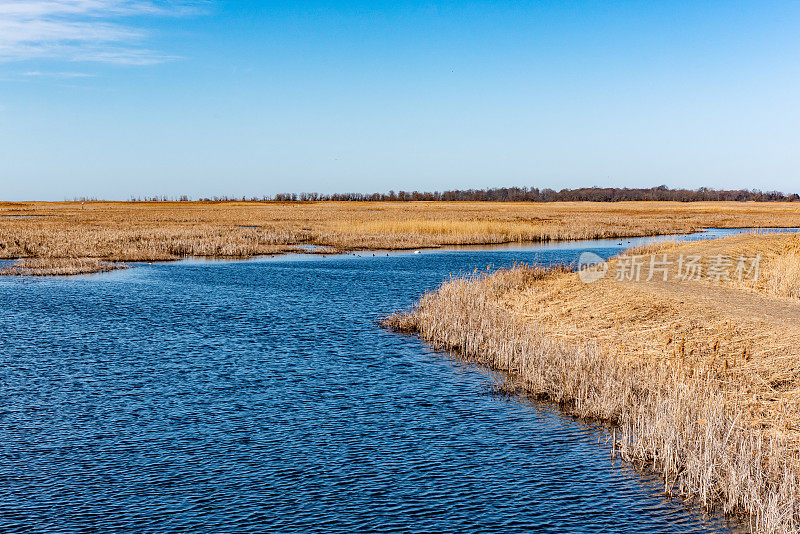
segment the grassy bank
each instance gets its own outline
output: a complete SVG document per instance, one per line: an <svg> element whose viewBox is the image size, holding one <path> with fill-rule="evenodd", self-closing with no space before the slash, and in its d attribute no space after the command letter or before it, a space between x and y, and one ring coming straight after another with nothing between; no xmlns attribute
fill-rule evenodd
<svg viewBox="0 0 800 534"><path fill-rule="evenodd" d="M43 259L82 258L109 262L162 261L190 257L242 258L259 255L301 251L303 245L317 245L327 252L372 249L404 249L461 244L485 244L641 236L690 232L706 227L757 227L800 226L800 203L731 203L624 202L616 203L368 202L297 202L293 203L223 202L162 202L112 203L108 202L16 203L0 203L0 259L36 258Z"/></svg>
<svg viewBox="0 0 800 534"><path fill-rule="evenodd" d="M99 260L90 258L25 258L15 261L10 265L0 269L0 275L9 276L66 276L104 272L126 268L124 264Z"/></svg>
<svg viewBox="0 0 800 534"><path fill-rule="evenodd" d="M739 236L727 239L693 244L664 244L634 251L601 267L608 276L588 285L574 272L523 267L445 282L439 289L424 296L410 312L389 317L385 324L400 331L414 332L441 348L455 350L459 356L508 373L507 391L549 399L579 417L613 422L616 452L627 459L650 467L663 474L665 492L699 499L704 506L747 516L757 532L797 532L800 524L800 302L796 295L800 286L795 259L800 238L785 236ZM761 257L758 280L720 279L704 275L696 280L676 280L679 257L700 256L708 274L719 257ZM676 259L664 277L617 280L613 273L636 254L640 258Z"/></svg>

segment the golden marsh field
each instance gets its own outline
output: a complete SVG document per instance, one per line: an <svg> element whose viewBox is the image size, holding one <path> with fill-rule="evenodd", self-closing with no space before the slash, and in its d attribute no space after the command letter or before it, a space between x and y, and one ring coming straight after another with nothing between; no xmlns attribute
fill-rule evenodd
<svg viewBox="0 0 800 534"><path fill-rule="evenodd" d="M597 203L429 202L159 202L0 202L0 259L40 259L18 267L14 273L71 274L85 271L91 264L108 268L108 262L165 261L189 257L238 258L307 250L307 245L315 245L314 252L325 253L359 250L389 250L464 244L484 244L642 236L691 232L706 227L767 227L800 226L800 203L750 203L721 202L707 203L646 202Z"/></svg>

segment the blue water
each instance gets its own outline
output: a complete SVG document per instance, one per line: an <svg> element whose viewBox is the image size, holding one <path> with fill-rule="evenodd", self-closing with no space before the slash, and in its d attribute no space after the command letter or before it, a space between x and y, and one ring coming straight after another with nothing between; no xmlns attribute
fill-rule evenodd
<svg viewBox="0 0 800 534"><path fill-rule="evenodd" d="M298 256L238 262L193 261L135 266L129 270L74 278L6 278L0 282L0 532L292 532L433 531L648 532L730 532L734 527L662 494L659 478L611 461L603 430L565 417L552 407L488 394L492 374L437 353L413 337L386 332L375 324L380 315L406 307L451 274L515 263L570 263L585 249L607 257L636 242L614 240L498 249L320 257Z"/></svg>

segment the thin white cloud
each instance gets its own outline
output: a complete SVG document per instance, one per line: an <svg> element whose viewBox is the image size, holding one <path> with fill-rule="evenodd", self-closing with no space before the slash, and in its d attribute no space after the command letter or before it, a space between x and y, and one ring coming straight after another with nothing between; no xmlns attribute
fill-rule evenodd
<svg viewBox="0 0 800 534"><path fill-rule="evenodd" d="M58 78L62 79L81 78L91 78L96 76L93 74L78 72L72 72L68 71L56 72L28 71L21 73L22 76L32 78Z"/></svg>
<svg viewBox="0 0 800 534"><path fill-rule="evenodd" d="M70 61L95 62L138 65L147 65L172 60L174 56L153 50L146 46L148 32L130 24L127 17L158 16L180 16L197 13L208 1L202 0L192 2L180 1L110 0L0 0L0 61L20 61L32 59L58 59Z"/></svg>

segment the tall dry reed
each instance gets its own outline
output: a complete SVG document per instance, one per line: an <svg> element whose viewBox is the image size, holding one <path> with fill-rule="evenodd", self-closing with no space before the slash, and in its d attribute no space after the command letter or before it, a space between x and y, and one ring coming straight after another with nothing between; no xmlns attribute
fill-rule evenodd
<svg viewBox="0 0 800 534"><path fill-rule="evenodd" d="M797 235L783 239L783 249L777 254L771 257L767 257L764 269L764 290L772 294L793 298L800 298L800 239Z"/></svg>

